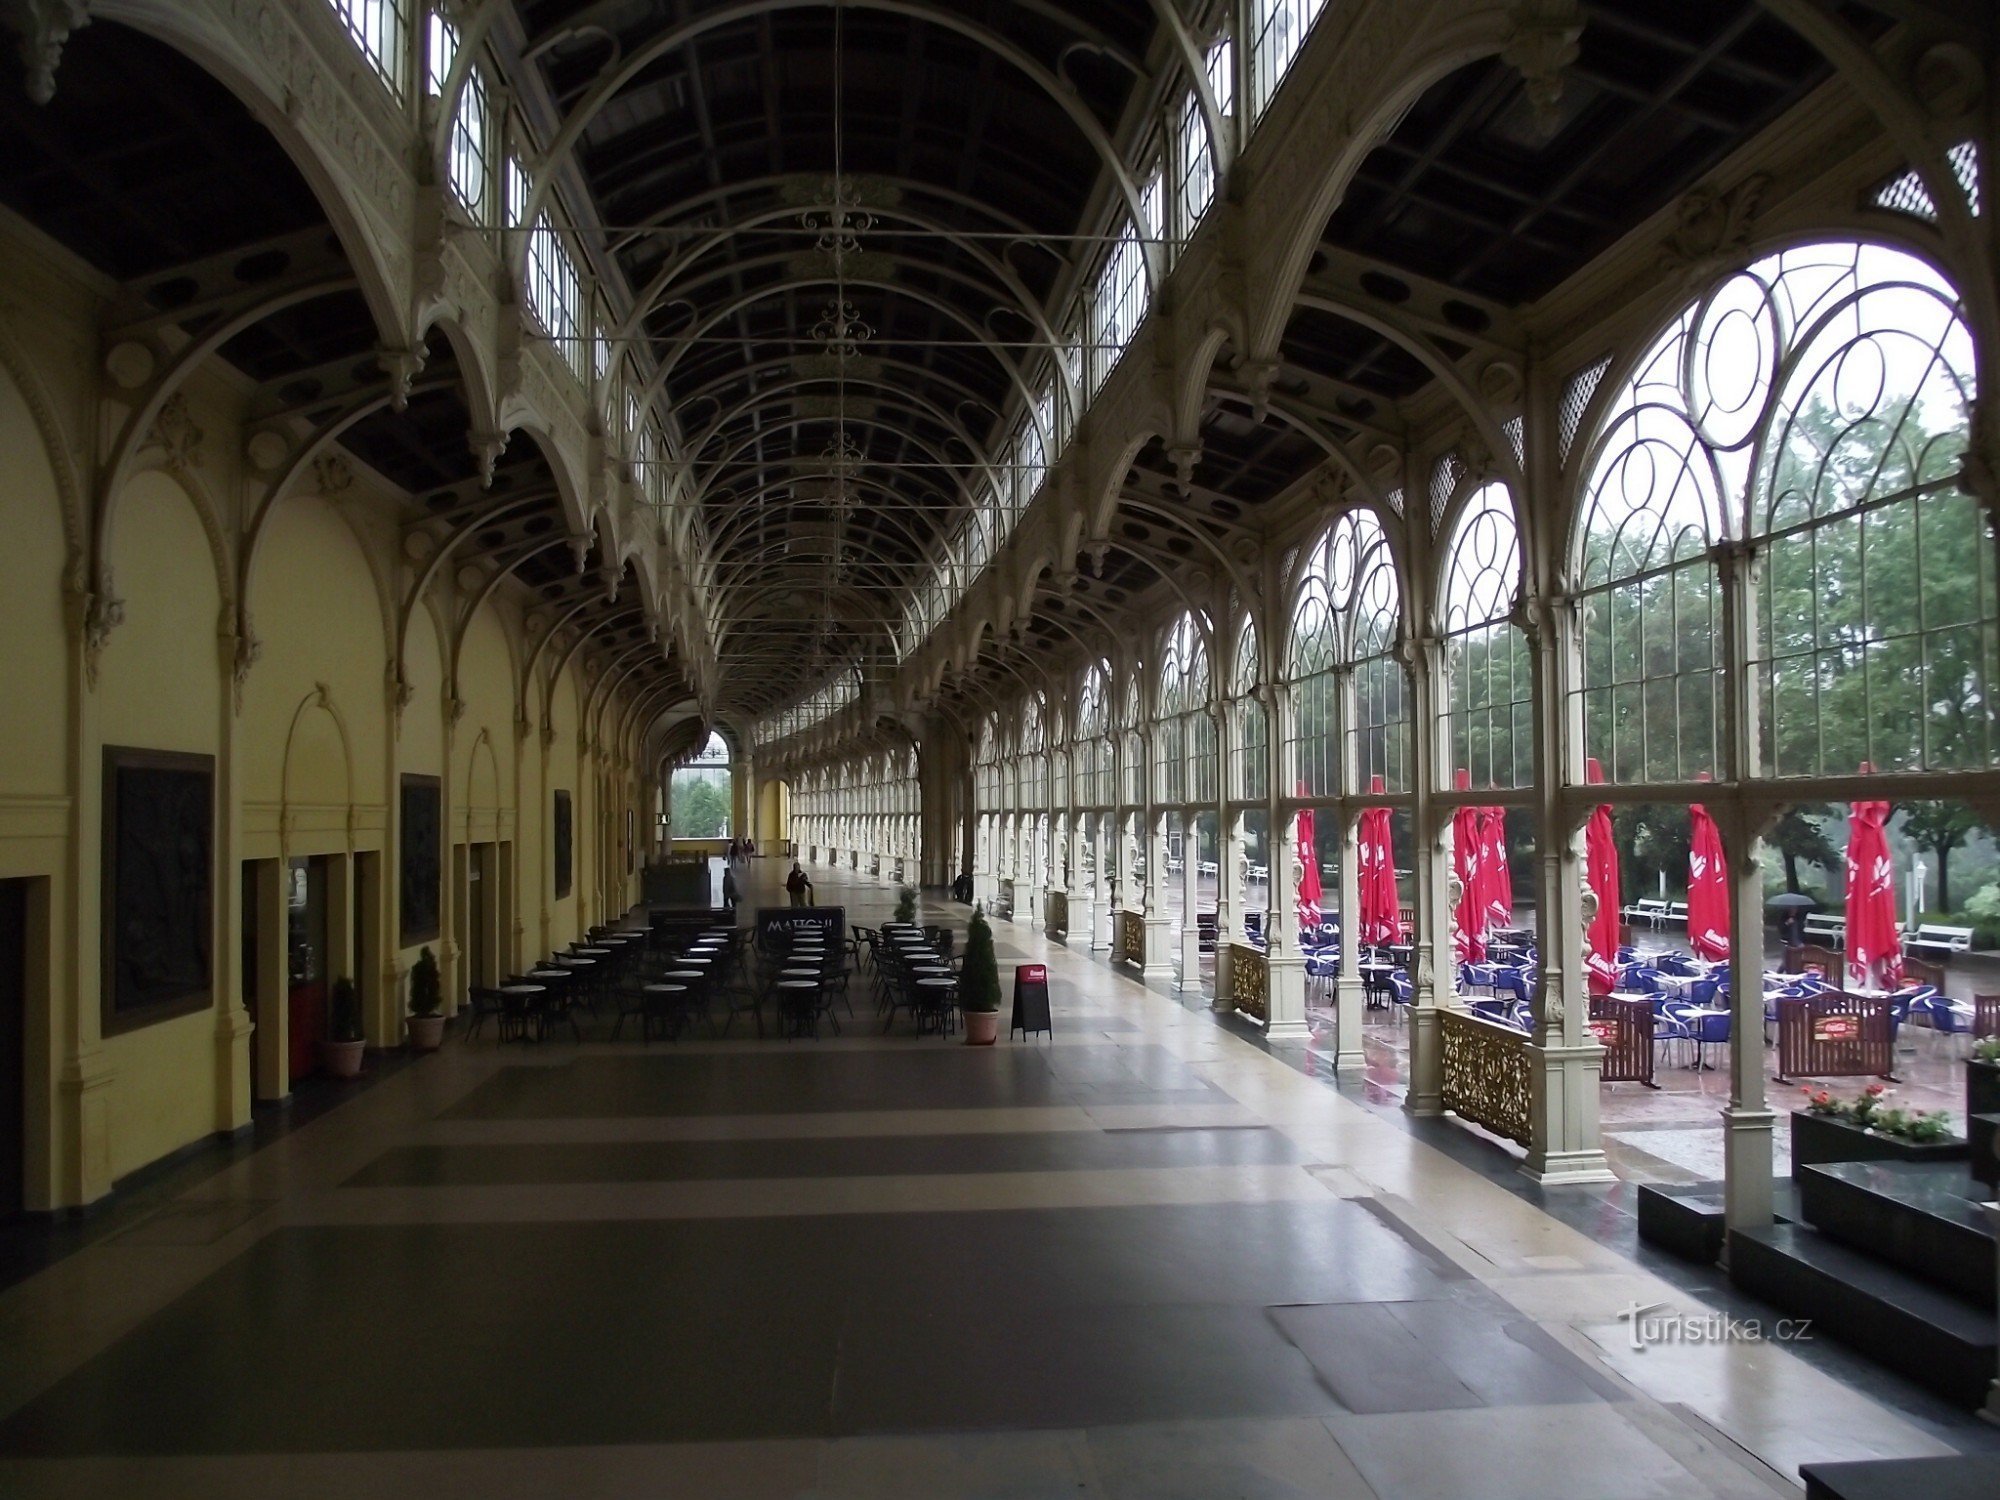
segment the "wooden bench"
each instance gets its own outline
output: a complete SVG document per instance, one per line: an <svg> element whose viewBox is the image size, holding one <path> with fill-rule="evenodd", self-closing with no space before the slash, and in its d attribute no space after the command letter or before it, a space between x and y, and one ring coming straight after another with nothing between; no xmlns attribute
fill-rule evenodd
<svg viewBox="0 0 2000 1500"><path fill-rule="evenodd" d="M1970 953L1974 932L1973 928L1936 924L1922 924L1914 934L1904 938L1904 947L1942 960L1953 954Z"/></svg>
<svg viewBox="0 0 2000 1500"><path fill-rule="evenodd" d="M1664 917L1665 922L1686 927L1688 922L1688 905L1683 902L1670 903Z"/></svg>
<svg viewBox="0 0 2000 1500"><path fill-rule="evenodd" d="M1835 949L1841 949L1845 947L1846 921L1845 915L1834 913L1812 913L1805 918L1802 930L1803 936L1807 941Z"/></svg>

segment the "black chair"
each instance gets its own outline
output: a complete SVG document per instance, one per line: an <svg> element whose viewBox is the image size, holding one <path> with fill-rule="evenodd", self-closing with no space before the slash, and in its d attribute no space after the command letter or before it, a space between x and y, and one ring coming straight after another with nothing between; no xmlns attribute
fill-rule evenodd
<svg viewBox="0 0 2000 1500"><path fill-rule="evenodd" d="M506 997L495 988L475 987L469 991L468 999L466 1040L477 1037L487 1017L499 1018L504 1016Z"/></svg>

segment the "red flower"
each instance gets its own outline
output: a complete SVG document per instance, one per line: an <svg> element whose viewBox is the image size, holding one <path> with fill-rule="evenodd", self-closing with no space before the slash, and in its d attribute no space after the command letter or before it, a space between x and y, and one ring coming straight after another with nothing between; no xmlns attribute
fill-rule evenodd
<svg viewBox="0 0 2000 1500"><path fill-rule="evenodd" d="M1880 1083L1871 1083L1866 1087L1865 1092L1870 1098L1882 1096L1886 1091L1886 1086Z"/></svg>

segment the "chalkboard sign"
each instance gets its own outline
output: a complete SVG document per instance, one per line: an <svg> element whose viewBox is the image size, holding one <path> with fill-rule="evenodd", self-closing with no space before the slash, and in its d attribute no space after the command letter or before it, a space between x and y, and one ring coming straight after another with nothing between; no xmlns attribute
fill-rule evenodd
<svg viewBox="0 0 2000 1500"><path fill-rule="evenodd" d="M1016 965L1010 1038L1015 1031L1022 1031L1024 1038L1037 1032L1045 1032L1053 1037L1046 966L1035 964Z"/></svg>

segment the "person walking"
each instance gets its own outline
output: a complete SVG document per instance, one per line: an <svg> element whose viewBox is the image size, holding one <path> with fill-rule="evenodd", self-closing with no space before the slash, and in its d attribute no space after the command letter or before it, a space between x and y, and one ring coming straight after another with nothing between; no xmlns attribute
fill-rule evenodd
<svg viewBox="0 0 2000 1500"><path fill-rule="evenodd" d="M790 904L794 907L803 907L809 904L808 897L812 889L812 884L799 863L795 861L786 881L786 889L790 897Z"/></svg>
<svg viewBox="0 0 2000 1500"><path fill-rule="evenodd" d="M722 879L721 892L723 904L732 917L735 915L740 897L734 869L726 865Z"/></svg>

